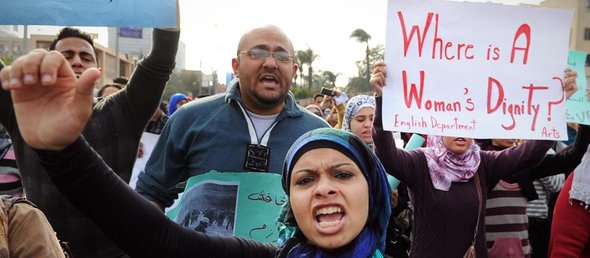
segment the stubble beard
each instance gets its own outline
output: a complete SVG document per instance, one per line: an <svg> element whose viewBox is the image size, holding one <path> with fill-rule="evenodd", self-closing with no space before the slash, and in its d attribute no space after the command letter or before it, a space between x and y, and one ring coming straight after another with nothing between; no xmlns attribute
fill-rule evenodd
<svg viewBox="0 0 590 258"><path fill-rule="evenodd" d="M259 103L264 105L265 106L275 106L284 102L288 93L288 90L283 91L279 92L273 92L269 94L265 94L264 92L256 91L254 92L253 96L256 100Z"/></svg>

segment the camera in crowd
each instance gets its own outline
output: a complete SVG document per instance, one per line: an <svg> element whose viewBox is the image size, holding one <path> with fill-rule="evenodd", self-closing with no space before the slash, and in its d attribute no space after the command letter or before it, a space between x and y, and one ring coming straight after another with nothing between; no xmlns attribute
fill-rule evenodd
<svg viewBox="0 0 590 258"><path fill-rule="evenodd" d="M337 92L338 91L334 90L328 88L322 87L320 93L324 95L335 97Z"/></svg>

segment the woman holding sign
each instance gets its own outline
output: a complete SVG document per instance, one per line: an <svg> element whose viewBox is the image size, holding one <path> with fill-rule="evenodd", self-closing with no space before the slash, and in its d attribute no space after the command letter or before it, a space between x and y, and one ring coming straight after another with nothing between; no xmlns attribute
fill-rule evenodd
<svg viewBox="0 0 590 258"><path fill-rule="evenodd" d="M56 80L11 89L14 100L15 113L25 141L36 150L42 164L56 185L69 201L95 222L115 243L133 257L324 257L331 256L354 257L382 257L385 241L385 230L390 213L390 191L383 167L374 154L359 137L342 130L326 128L314 130L303 135L295 142L287 154L284 165L282 184L291 204L283 222L296 233L282 247L234 237L209 236L183 227L173 222L117 177L80 135L91 114L92 86L101 74L97 69L87 69L77 81L74 74L62 55L57 54L46 57L42 71ZM0 74L2 81L9 80L14 68L6 67Z"/></svg>
<svg viewBox="0 0 590 258"><path fill-rule="evenodd" d="M382 121L382 89L385 85L386 71L384 63L377 63L370 81L376 92L377 107L376 111L374 140L377 154L387 170L407 186L414 205L414 224L412 230L413 240L411 250L411 257L447 257L451 258L462 257L469 251L475 251L478 257L487 257L487 248L485 238L485 202L489 186L494 185L505 176L535 165L540 161L554 142L548 141L528 141L522 145L499 152L481 151L478 145L473 143L473 139L464 137L429 136L427 147L409 151L396 148L394 140L390 133L383 130ZM567 92L575 91L575 74L568 73L565 82Z"/></svg>

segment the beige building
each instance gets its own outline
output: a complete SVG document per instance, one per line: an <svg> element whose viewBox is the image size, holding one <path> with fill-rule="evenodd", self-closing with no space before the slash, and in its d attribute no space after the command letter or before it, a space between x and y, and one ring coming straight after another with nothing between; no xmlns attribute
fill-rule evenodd
<svg viewBox="0 0 590 258"><path fill-rule="evenodd" d="M22 39L14 29L12 26L8 26L0 26L0 57L14 58L21 55L22 51Z"/></svg>
<svg viewBox="0 0 590 258"><path fill-rule="evenodd" d="M562 8L573 9L574 13L570 35L570 49L590 53L590 0L546 0L540 3L540 7L557 8ZM590 71L589 67L590 61L588 56L586 62L586 77L590 78Z"/></svg>
<svg viewBox="0 0 590 258"><path fill-rule="evenodd" d="M118 43L119 53L126 54L127 58L139 60L150 52L152 45L152 28L120 28L108 27L108 47L115 49ZM182 40L180 40L178 46L178 50L177 50L175 71L178 72L186 68L185 52L186 47ZM130 35L124 32L131 29L134 33ZM123 35L118 37L117 35Z"/></svg>

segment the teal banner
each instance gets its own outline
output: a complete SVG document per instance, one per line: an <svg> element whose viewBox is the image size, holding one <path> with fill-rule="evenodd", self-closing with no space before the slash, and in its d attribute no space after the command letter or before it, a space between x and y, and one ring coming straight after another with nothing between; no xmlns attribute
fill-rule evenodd
<svg viewBox="0 0 590 258"><path fill-rule="evenodd" d="M278 236L276 221L282 206L288 199L281 186L281 176L273 173L259 173L243 172L239 173L217 172L209 172L209 173L192 177L187 182L185 190L176 206L173 207L165 214L177 223L191 229L213 235L235 236L265 242L275 242Z"/></svg>
<svg viewBox="0 0 590 258"><path fill-rule="evenodd" d="M50 25L73 26L98 26L121 27L139 27L172 28L176 27L176 0L79 0L75 1L53 0L0 0L0 5L3 11L0 17L0 25Z"/></svg>
<svg viewBox="0 0 590 258"><path fill-rule="evenodd" d="M568 99L566 103L566 110L567 122L571 122L576 123L590 125L590 104L586 95L587 89L587 80L585 70L585 65L587 56L587 52L575 51L569 51L568 60L568 67L577 72L577 78L576 82L578 89L575 94Z"/></svg>

